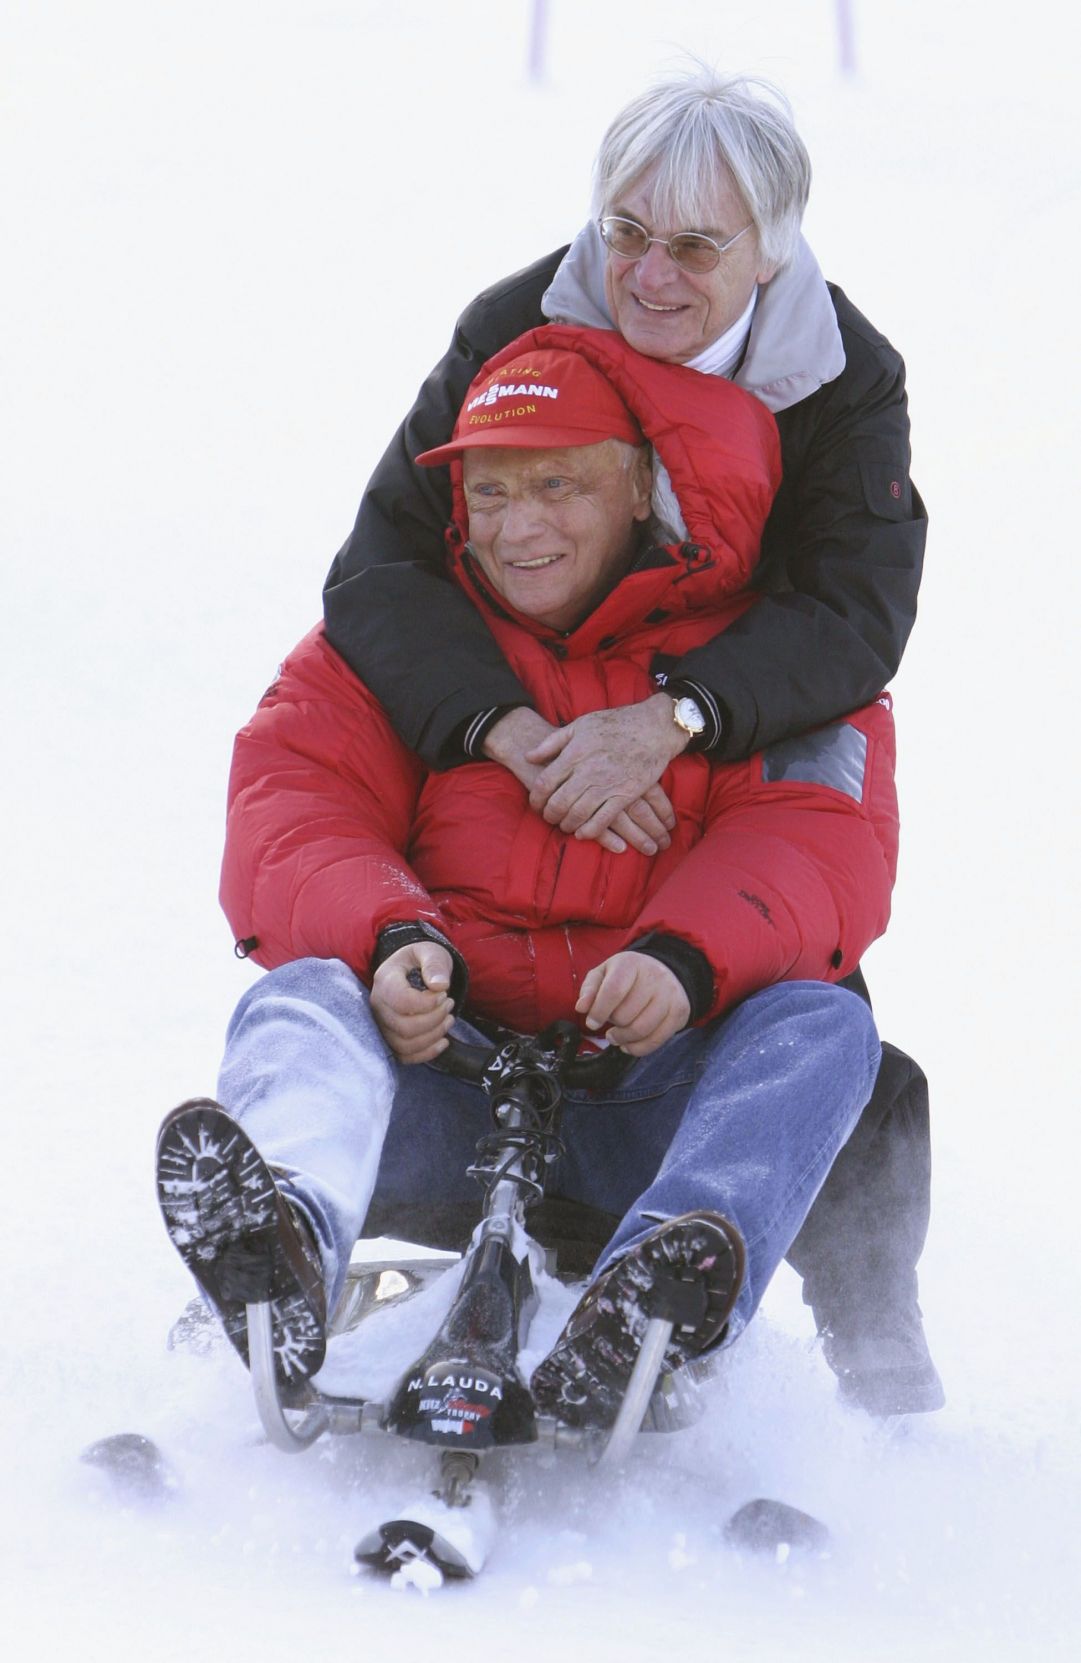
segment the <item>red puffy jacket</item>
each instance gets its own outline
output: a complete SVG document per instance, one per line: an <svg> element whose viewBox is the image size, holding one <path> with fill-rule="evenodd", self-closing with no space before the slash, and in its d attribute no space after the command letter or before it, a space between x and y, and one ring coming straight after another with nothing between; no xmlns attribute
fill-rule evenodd
<svg viewBox="0 0 1081 1663"><path fill-rule="evenodd" d="M719 765L698 754L678 757L661 779L677 816L671 847L653 858L608 852L547 825L508 770L489 762L431 774L401 743L375 700L325 641L319 626L293 652L234 747L221 899L236 936L257 941L251 956L268 968L305 955L342 958L366 979L378 934L387 923L426 920L442 930L464 956L470 972L470 1009L529 1032L573 1012L587 970L651 930L678 937L702 951L714 971L712 1017L759 987L790 978L836 980L850 973L888 921L897 839L892 716L888 697L816 733L781 743L743 763ZM556 724L599 708L636 702L656 691L656 670L738 617L754 600L746 588L779 470L774 420L756 400L722 380L636 356L616 334L551 326L520 338L507 352L539 344L583 351L611 377L669 470L687 524L689 541L641 560L579 628L564 635L494 607L466 551L459 465L454 466L457 527L448 536L451 572L473 597L542 715Z"/></svg>

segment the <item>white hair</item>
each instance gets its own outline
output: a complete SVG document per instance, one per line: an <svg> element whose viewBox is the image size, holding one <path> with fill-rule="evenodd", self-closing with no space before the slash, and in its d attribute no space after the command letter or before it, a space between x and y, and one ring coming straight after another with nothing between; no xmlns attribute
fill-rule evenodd
<svg viewBox="0 0 1081 1663"><path fill-rule="evenodd" d="M628 105L614 118L603 138L594 166L593 212L598 217L610 211L653 169L654 200L676 228L705 229L714 222L719 169L727 169L753 220L764 262L779 269L794 253L811 182L811 167L807 151L795 128L789 104L781 92L766 81L742 75L722 75L699 63L693 70L659 82Z"/></svg>
<svg viewBox="0 0 1081 1663"><path fill-rule="evenodd" d="M626 474L639 467L648 471L650 477L651 535L653 542L661 544L680 543L686 538L687 528L668 472L655 449L648 441L638 445L618 438L611 438L593 447L610 457Z"/></svg>

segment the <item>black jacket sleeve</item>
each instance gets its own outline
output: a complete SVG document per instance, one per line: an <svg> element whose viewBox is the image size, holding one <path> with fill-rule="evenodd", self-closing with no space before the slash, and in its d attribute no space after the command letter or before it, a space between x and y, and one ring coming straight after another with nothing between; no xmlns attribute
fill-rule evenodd
<svg viewBox="0 0 1081 1663"><path fill-rule="evenodd" d="M713 753L726 760L739 760L775 741L822 724L872 700L894 676L915 618L927 527L925 508L910 479L909 425L903 360L837 289L832 289L847 358L841 376L778 416L784 477L766 528L756 582L764 598L719 637L683 657L671 673L708 688L721 710L722 733Z"/></svg>
<svg viewBox="0 0 1081 1663"><path fill-rule="evenodd" d="M909 479L909 430L903 360L837 289L832 291L847 357L839 378L778 416L784 478L765 531L757 581L763 600L714 641L687 654L670 672L713 694L723 724L715 755L735 761L782 737L804 731L869 702L894 676L915 617L926 530L924 507ZM530 703L474 606L443 574L443 534L450 517L449 479L443 470L416 468L413 456L448 439L467 387L485 360L524 330L544 323L539 303L565 251L560 250L478 296L461 316L448 352L432 372L369 483L352 533L333 563L324 592L327 638L384 705L400 736L430 767L443 768L467 760L460 741L470 718L493 707Z"/></svg>
<svg viewBox="0 0 1081 1663"><path fill-rule="evenodd" d="M476 607L444 574L444 533L451 516L448 470L416 467L413 457L448 440L468 386L486 360L522 332L545 322L539 302L566 250L562 249L475 298L458 321L448 352L423 383L415 403L368 483L352 534L334 560L323 594L327 639L384 705L400 737L431 767L440 769L468 759L456 740L470 718L491 707L530 704L530 698L505 661Z"/></svg>

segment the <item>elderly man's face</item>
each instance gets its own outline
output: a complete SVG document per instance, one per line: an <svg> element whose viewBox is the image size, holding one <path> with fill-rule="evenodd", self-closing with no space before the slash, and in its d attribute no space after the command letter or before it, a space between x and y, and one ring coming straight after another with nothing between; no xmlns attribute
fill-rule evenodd
<svg viewBox="0 0 1081 1663"><path fill-rule="evenodd" d="M489 584L517 611L555 629L568 630L577 626L600 602L628 568L635 550L635 525L650 514L650 469L647 449L634 450L613 440L559 450L529 450L499 447L467 449L462 455L471 547Z"/></svg>
<svg viewBox="0 0 1081 1663"><path fill-rule="evenodd" d="M722 335L743 313L757 284L769 280L774 271L761 260L756 233L752 229L721 255L717 267L704 274L692 274L679 267L662 244L653 243L639 260L627 260L608 251L605 277L606 297L616 327L630 345L647 356L679 364L691 360ZM750 215L729 175L720 177L710 224L689 226L671 223L655 200L649 174L619 201L608 204L604 212L638 221L651 235L667 237L679 231L702 231L722 244L748 224Z"/></svg>

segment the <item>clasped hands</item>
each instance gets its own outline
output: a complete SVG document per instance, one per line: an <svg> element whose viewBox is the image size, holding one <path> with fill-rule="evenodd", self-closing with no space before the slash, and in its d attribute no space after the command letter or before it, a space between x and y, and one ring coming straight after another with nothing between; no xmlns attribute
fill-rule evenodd
<svg viewBox="0 0 1081 1663"><path fill-rule="evenodd" d="M637 704L592 712L558 729L528 707L513 709L492 728L485 741L485 754L509 769L527 789L531 807L553 825L581 839L594 839L612 853L623 853L629 845L649 857L668 847L676 819L670 801L658 782L671 761L687 746L688 736L673 720L672 698L660 692Z"/></svg>

